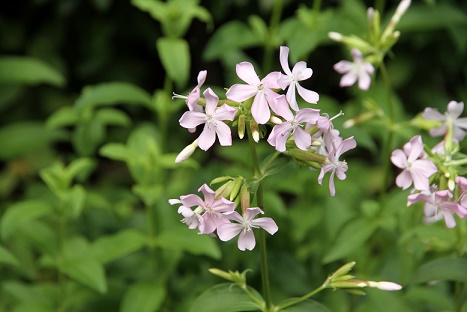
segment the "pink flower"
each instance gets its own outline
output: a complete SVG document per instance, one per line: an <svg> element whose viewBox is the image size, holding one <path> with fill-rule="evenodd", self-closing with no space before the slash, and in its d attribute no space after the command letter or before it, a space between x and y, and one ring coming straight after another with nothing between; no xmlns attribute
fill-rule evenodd
<svg viewBox="0 0 467 312"><path fill-rule="evenodd" d="M319 99L319 95L315 92L304 88L297 82L305 80L311 77L313 73L312 69L305 66L307 66L306 62L301 61L301 62L296 63L291 72L288 63L289 48L285 46L280 46L280 62L285 75L281 75L280 80L279 78L278 83L281 89L285 90L285 88L289 87L286 96L287 100L293 110L297 111L299 108L296 99L296 90L303 99L309 103L316 104Z"/></svg>
<svg viewBox="0 0 467 312"><path fill-rule="evenodd" d="M437 168L431 160L418 159L423 153L423 143L420 135L417 135L404 145L403 152L400 148L392 152L391 159L392 163L399 168L404 170L396 177L396 185L404 190L410 187L413 181L415 189L423 191L424 190L429 190L429 177L437 172Z"/></svg>
<svg viewBox="0 0 467 312"><path fill-rule="evenodd" d="M273 219L269 218L258 218L253 220L256 215L265 213L260 208L254 207L256 208L247 208L246 211L245 216L242 217L238 212L234 211L230 213L226 213L224 216L230 220L237 222L238 223L226 223L222 224L218 227L217 234L222 241L227 241L239 235L238 244L238 248L243 251L246 249L251 250L255 247L256 244L253 232L253 228L262 228L272 235L279 229Z"/></svg>
<svg viewBox="0 0 467 312"><path fill-rule="evenodd" d="M435 136L440 136L446 134L447 126L452 127L453 134L453 138L461 140L465 137L466 133L463 129L467 129L467 118L459 118L463 111L464 107L464 102L458 102L452 101L448 103L447 110L444 115L440 113L436 110L432 108L426 108L422 114L423 118L428 120L439 121L443 122L441 126L430 130L430 135Z"/></svg>
<svg viewBox="0 0 467 312"><path fill-rule="evenodd" d="M340 86L343 87L352 86L358 79L358 85L361 90L368 90L371 83L371 79L370 75L374 73L374 66L369 62L362 62L363 57L361 52L357 49L352 49L351 53L353 57L353 63L345 60L341 61L334 65L334 69L339 73L343 75L340 81Z"/></svg>
<svg viewBox="0 0 467 312"><path fill-rule="evenodd" d="M251 108L252 115L258 124L265 124L270 118L271 114L269 108L270 107L275 111L275 98L279 95L271 89L280 88L277 82L281 74L278 72L274 72L270 73L260 81L256 73L252 64L248 62L242 62L237 64L236 69L237 75L248 84L236 84L229 88L226 94L227 98L234 101L242 102L250 98L255 97Z"/></svg>
<svg viewBox="0 0 467 312"><path fill-rule="evenodd" d="M232 143L231 132L230 128L221 120L226 120L233 121L238 110L225 104L220 107L217 107L219 99L215 93L209 88L203 93L206 99L206 113L191 111L185 112L179 121L181 126L190 129L204 123L204 128L198 139L198 144L201 149L205 151L209 149L215 142L216 134L222 146L230 146Z"/></svg>
<svg viewBox="0 0 467 312"><path fill-rule="evenodd" d="M286 121L274 127L268 138L268 142L278 150L283 153L286 149L286 143L290 135L293 134L294 140L299 149L306 150L311 144L311 135L301 128L306 123L316 123L319 117L319 110L309 108L305 108L297 112L295 117L288 107L289 106L279 105L280 101L286 102L283 94L277 98L279 110L278 114L283 117Z"/></svg>
<svg viewBox="0 0 467 312"><path fill-rule="evenodd" d="M347 151L356 147L356 142L354 138L350 137L344 140L339 137L333 141L328 150L328 163L323 166L318 177L318 182L321 186L325 173L331 172L329 183L329 187L331 196L335 196L334 174L341 180L345 180L346 176L345 172L348 170L348 166L345 160L340 162L339 157Z"/></svg>
<svg viewBox="0 0 467 312"><path fill-rule="evenodd" d="M425 202L424 210L425 218L425 222L432 223L442 219L443 218L445 219L445 223L448 228L452 228L456 226L456 222L454 218L453 213L457 214L462 218L467 217L467 210L455 202L452 201L453 195L449 190L443 190L439 191L435 191L434 193L426 192L409 195L408 198L409 203L412 204L418 202Z"/></svg>
<svg viewBox="0 0 467 312"><path fill-rule="evenodd" d="M202 234L211 234L221 225L227 222L222 213L229 213L233 211L236 204L222 197L215 199L215 192L205 184L204 184L197 190L202 192L204 196L204 200L197 195L191 194L180 197L180 200L174 199L169 200L170 205L182 203L182 206L178 208L178 213L182 214L184 218L182 222L186 223L190 229L198 228L201 235ZM189 208L196 207L194 211Z"/></svg>

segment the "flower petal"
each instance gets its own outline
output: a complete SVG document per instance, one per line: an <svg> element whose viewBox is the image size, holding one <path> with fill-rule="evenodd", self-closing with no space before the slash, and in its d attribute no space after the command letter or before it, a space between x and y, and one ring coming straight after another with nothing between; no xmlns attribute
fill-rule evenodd
<svg viewBox="0 0 467 312"><path fill-rule="evenodd" d="M198 139L198 144L201 150L207 151L215 142L216 133L212 126L206 124L203 130Z"/></svg>
<svg viewBox="0 0 467 312"><path fill-rule="evenodd" d="M241 79L250 85L256 87L260 84L260 80L257 75L255 71L254 67L251 63L247 62L242 62L236 65L236 72L239 78Z"/></svg>
<svg viewBox="0 0 467 312"><path fill-rule="evenodd" d="M261 227L262 228L272 235L278 231L278 227L277 225L272 218L266 217L264 218L259 218L252 221L252 224L255 226Z"/></svg>
<svg viewBox="0 0 467 312"><path fill-rule="evenodd" d="M205 96L206 102L206 106L205 110L207 115L212 115L216 109L218 104L219 100L218 96L213 92L211 88L207 88L204 92L203 95Z"/></svg>
<svg viewBox="0 0 467 312"><path fill-rule="evenodd" d="M252 105L251 110L253 116L255 120L258 124L264 124L268 122L270 118L270 112L268 104L265 97L264 93L258 93L255 98Z"/></svg>
<svg viewBox="0 0 467 312"><path fill-rule="evenodd" d="M280 49L280 63L282 68L284 72L287 76L292 76L292 71L291 73L290 68L288 62L289 48L285 46L281 46Z"/></svg>
<svg viewBox="0 0 467 312"><path fill-rule="evenodd" d="M241 84L234 84L234 85L230 87L228 91L226 93L226 97L230 100L240 102L244 101L256 95L258 91L258 87L249 85Z"/></svg>
<svg viewBox="0 0 467 312"><path fill-rule="evenodd" d="M219 140L220 145L223 146L230 146L232 145L232 141L231 130L226 124L220 121L216 121L215 124L215 131Z"/></svg>
<svg viewBox="0 0 467 312"><path fill-rule="evenodd" d="M301 128L297 127L294 132L294 135L293 135L295 143L298 148L302 150L306 150L311 144L311 135L307 132Z"/></svg>
<svg viewBox="0 0 467 312"><path fill-rule="evenodd" d="M241 232L238 240L238 248L243 251L246 249L250 250L254 249L254 248L256 244L254 235L253 230L251 230L247 231Z"/></svg>
<svg viewBox="0 0 467 312"><path fill-rule="evenodd" d="M302 85L297 84L297 90L299 94L305 101L309 103L316 104L319 100L319 95L317 92L306 89L301 86Z"/></svg>
<svg viewBox="0 0 467 312"><path fill-rule="evenodd" d="M236 236L243 230L243 226L241 224L235 223L227 223L220 225L217 229L217 236L218 234L220 240L224 241L228 241L235 237Z"/></svg>
<svg viewBox="0 0 467 312"><path fill-rule="evenodd" d="M203 113L192 111L186 111L182 116L179 121L180 125L185 128L194 128L197 126L206 122L206 115Z"/></svg>

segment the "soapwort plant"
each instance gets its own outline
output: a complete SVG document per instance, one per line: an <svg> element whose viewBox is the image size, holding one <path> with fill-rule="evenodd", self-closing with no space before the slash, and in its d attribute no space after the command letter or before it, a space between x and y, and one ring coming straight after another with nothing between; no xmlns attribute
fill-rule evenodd
<svg viewBox="0 0 467 312"><path fill-rule="evenodd" d="M236 143L230 128L236 129L239 138L243 139L246 131L253 169L252 176L220 176L211 181L210 185L218 185L216 192L204 183L198 190L203 194L203 198L195 194L182 195L177 199L170 199L169 204L178 206L178 212L189 229L218 238L222 241L229 241L238 235L238 248L242 251L254 251L256 244L255 231L258 236L261 262L262 296L247 284L245 272L210 269L212 273L221 277L240 287L243 292L232 292L232 286L220 288L216 286L206 291L193 305L197 306L212 305L217 299L214 294L239 296L240 303L246 301L251 307L264 311L280 311L297 304L302 305L319 304L307 299L324 289L375 287L384 290L399 290L402 286L389 282L360 281L348 274L355 263L349 263L328 277L320 287L300 298L288 299L280 303L274 303L271 297L265 232L271 235L280 235L279 225L268 214L268 207L264 203L263 180L271 174L271 167L280 167L291 161L306 168L320 171L317 183L322 184L325 175L329 172L329 190L331 197L336 195L334 178L345 180L348 165L342 155L357 146L354 137L342 138L338 130L334 128L332 120L342 114L331 118L319 108L299 108L295 93L311 104L317 104L319 97L317 92L303 88L299 82L310 78L313 72L304 61L298 62L291 71L288 64L289 48L283 45L280 49L280 63L284 72L274 71L259 79L251 62L241 62L236 65L237 76L247 84L235 84L226 90L225 99L220 99L210 87L201 92L200 88L209 74L204 71L199 72L198 84L188 96L174 95L185 100L188 109L179 120L180 125L192 131L199 126L204 128L198 138L179 153L175 161L180 162L187 160L199 148L204 151L212 147L217 137L221 146L229 146ZM265 141L270 145L270 154L261 160L256 147Z"/></svg>

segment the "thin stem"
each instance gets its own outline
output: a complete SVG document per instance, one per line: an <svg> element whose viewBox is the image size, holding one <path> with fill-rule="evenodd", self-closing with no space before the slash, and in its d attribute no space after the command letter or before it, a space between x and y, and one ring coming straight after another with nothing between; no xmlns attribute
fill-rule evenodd
<svg viewBox="0 0 467 312"><path fill-rule="evenodd" d="M62 267L65 260L64 251L66 234L67 220L65 213L65 209L63 203L61 203L60 207L58 223L58 245L59 251L58 258L59 256L59 261L58 265ZM58 270L58 279L60 291L60 297L61 295L58 311L63 312L61 311L66 311L66 279L60 268Z"/></svg>
<svg viewBox="0 0 467 312"><path fill-rule="evenodd" d="M267 42L264 42L265 46L263 62L263 70L267 73L271 71L272 65L272 60L274 48L274 44L275 40L273 39L276 35L277 29L280 22L282 11L283 4L283 0L275 0L274 3L271 16L269 28L269 34Z"/></svg>
<svg viewBox="0 0 467 312"><path fill-rule="evenodd" d="M286 304L280 305L280 308L281 310L291 306L299 303L309 298L318 293L326 288L326 285L324 284L309 293L301 297L287 302Z"/></svg>
<svg viewBox="0 0 467 312"><path fill-rule="evenodd" d="M319 0L315 0L313 3L313 12L315 15L315 16L319 14L321 6L321 2L323 1Z"/></svg>
<svg viewBox="0 0 467 312"><path fill-rule="evenodd" d="M393 144L394 132L394 110L392 96L392 89L388 74L385 66L383 61L380 67L383 79L387 94L388 116L387 115L388 123L388 135L385 143L383 147L383 154L382 152L383 160L383 183L381 193L381 202L384 206L386 191L389 185L390 168L390 164L391 164L389 160L391 155L391 148Z"/></svg>
<svg viewBox="0 0 467 312"><path fill-rule="evenodd" d="M270 311L272 305L271 300L269 280L269 276L267 258L266 239L264 230L260 230L259 236L259 240L261 259L261 269L262 281L263 295L265 302L265 311ZM251 156L254 167L255 176L259 177L262 175L256 149L256 144L253 139L252 135L251 130L247 127L248 138ZM262 180L260 180L258 188L256 192L256 199L257 205L260 209L264 210L263 191L263 187Z"/></svg>

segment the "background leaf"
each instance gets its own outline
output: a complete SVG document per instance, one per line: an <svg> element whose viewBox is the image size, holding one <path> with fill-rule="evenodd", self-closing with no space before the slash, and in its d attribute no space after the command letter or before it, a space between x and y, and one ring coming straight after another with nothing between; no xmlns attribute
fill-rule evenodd
<svg viewBox="0 0 467 312"><path fill-rule="evenodd" d="M60 87L65 86L65 79L62 74L52 67L41 60L32 57L22 56L12 56L6 57L0 57L0 84L19 84L34 85L44 83Z"/></svg>
<svg viewBox="0 0 467 312"><path fill-rule="evenodd" d="M166 294L166 289L161 281L147 281L145 282L141 282L133 285L128 289L123 298L121 305L120 312L150 312L157 311L165 298Z"/></svg>

